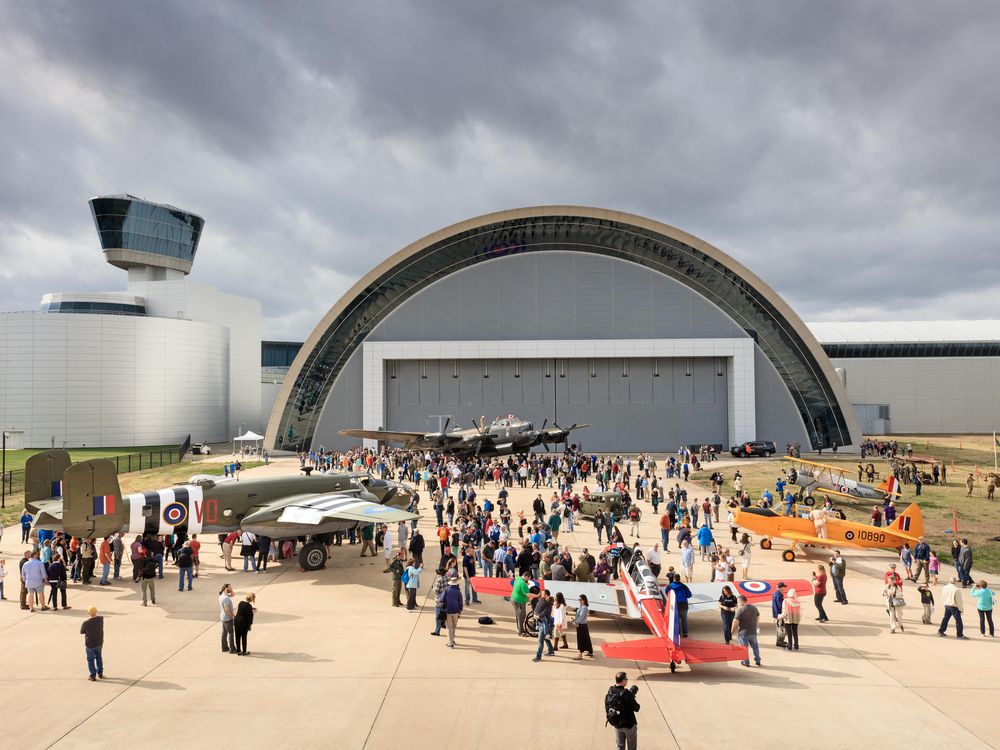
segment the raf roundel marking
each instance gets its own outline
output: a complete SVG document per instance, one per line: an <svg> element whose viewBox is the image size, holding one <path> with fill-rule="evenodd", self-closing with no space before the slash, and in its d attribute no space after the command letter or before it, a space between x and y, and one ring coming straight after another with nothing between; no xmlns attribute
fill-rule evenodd
<svg viewBox="0 0 1000 750"><path fill-rule="evenodd" d="M849 541L853 540L856 534L852 531L846 531L845 534L845 538Z"/></svg>
<svg viewBox="0 0 1000 750"><path fill-rule="evenodd" d="M738 583L738 588L746 592L757 595L766 593L771 589L771 585L762 581L747 581Z"/></svg>
<svg viewBox="0 0 1000 750"><path fill-rule="evenodd" d="M170 525L176 526L181 524L186 520L187 514L187 509L182 503L174 502L166 506L163 510L162 515L165 522Z"/></svg>

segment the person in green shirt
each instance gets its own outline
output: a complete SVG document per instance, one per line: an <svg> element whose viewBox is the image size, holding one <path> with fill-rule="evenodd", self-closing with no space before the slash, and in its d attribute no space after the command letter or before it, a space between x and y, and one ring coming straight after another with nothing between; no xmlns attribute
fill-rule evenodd
<svg viewBox="0 0 1000 750"><path fill-rule="evenodd" d="M529 598L529 575L526 571L523 575L514 580L511 598L511 601L515 611L515 617L518 635L527 636L528 634L525 628L525 623L527 612L527 605Z"/></svg>
<svg viewBox="0 0 1000 750"><path fill-rule="evenodd" d="M561 517L558 512L553 512L548 519L548 523L553 539L557 541L558 539L561 522Z"/></svg>
<svg viewBox="0 0 1000 750"><path fill-rule="evenodd" d="M393 561L389 565L388 569L392 576L392 607L398 607L402 606L401 601L402 577L405 567L402 557L404 553L400 550Z"/></svg>
<svg viewBox="0 0 1000 750"><path fill-rule="evenodd" d="M365 524L361 530L362 543L361 557L366 557L366 551L370 550L372 558L376 555L374 543L374 524Z"/></svg>

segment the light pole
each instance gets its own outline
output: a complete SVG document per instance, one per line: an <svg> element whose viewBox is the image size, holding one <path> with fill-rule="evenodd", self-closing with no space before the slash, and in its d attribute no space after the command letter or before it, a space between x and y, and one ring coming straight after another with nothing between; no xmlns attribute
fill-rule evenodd
<svg viewBox="0 0 1000 750"><path fill-rule="evenodd" d="M2 431L2 449L0 449L0 509L5 509L6 485L6 431Z"/></svg>

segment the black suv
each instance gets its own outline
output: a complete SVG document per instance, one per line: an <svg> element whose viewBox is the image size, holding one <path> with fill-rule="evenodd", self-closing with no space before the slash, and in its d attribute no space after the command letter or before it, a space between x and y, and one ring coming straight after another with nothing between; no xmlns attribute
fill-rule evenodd
<svg viewBox="0 0 1000 750"><path fill-rule="evenodd" d="M733 447L729 451L735 457L770 456L775 454L776 450L776 444L772 441L749 441Z"/></svg>

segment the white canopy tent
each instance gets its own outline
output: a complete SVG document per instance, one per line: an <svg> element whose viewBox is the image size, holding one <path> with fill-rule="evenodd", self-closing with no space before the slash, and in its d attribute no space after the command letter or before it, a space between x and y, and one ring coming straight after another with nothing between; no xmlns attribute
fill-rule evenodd
<svg viewBox="0 0 1000 750"><path fill-rule="evenodd" d="M245 434L233 438L233 454L237 455L237 443L240 443L240 452L241 454L245 443L251 442L255 444L255 454L260 454L260 443L264 440L264 436L261 435L249 430Z"/></svg>

